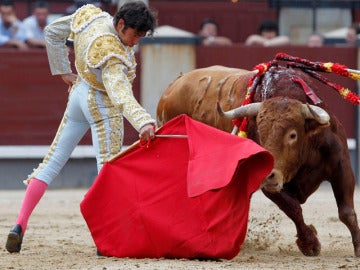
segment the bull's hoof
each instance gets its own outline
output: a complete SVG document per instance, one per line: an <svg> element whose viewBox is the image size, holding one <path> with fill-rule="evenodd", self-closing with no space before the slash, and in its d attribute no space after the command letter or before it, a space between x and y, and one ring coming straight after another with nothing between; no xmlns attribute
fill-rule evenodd
<svg viewBox="0 0 360 270"><path fill-rule="evenodd" d="M353 242L354 248L354 253L356 257L360 257L360 243L359 241L355 241Z"/></svg>
<svg viewBox="0 0 360 270"><path fill-rule="evenodd" d="M309 225L311 226L307 226L307 231L303 234L301 235L304 237L298 237L296 243L298 246L301 252L306 256L318 256L320 253L321 249L321 245L316 236L317 232L313 225Z"/></svg>
<svg viewBox="0 0 360 270"><path fill-rule="evenodd" d="M301 252L306 256L318 256L320 253L321 249L321 245L317 239L316 238L316 242L312 243L306 243L300 242L299 238L296 242Z"/></svg>
<svg viewBox="0 0 360 270"><path fill-rule="evenodd" d="M355 255L356 257L360 257L360 248L356 248L355 251Z"/></svg>

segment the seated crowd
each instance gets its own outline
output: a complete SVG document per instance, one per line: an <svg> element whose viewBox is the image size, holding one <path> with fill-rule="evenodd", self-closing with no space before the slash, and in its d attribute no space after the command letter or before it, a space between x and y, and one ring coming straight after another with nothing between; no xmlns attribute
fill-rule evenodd
<svg viewBox="0 0 360 270"><path fill-rule="evenodd" d="M45 48L44 35L44 29L49 23L49 1L39 0L34 3L31 15L21 21L17 16L13 0L0 0L0 48L16 48L20 50L26 50L30 48ZM293 44L288 36L279 34L279 30L278 23L273 20L264 20L259 24L258 33L249 35L243 43L248 46L256 46L271 47L289 45ZM220 27L217 21L212 18L206 18L201 22L198 34L201 44L205 46L227 46L235 44L230 38L220 34ZM360 28L359 24L352 24L347 30L345 41L345 46L356 46L357 35L360 33ZM309 36L306 44L310 47L320 47L325 44L323 36L319 33L313 33ZM74 4L69 6L69 10L65 10L67 14L72 13L77 8L87 3L101 3L98 1L93 1L74 0ZM120 5L129 0L119 0L118 3ZM146 4L147 0L143 0Z"/></svg>
<svg viewBox="0 0 360 270"><path fill-rule="evenodd" d="M279 27L277 21L269 19L265 19L259 24L257 33L248 36L243 43L247 46L266 47L277 47L281 46L294 45L289 36L279 34ZM214 18L207 18L201 22L198 35L200 40L200 44L207 46L228 46L236 43L229 38L220 34L220 27ZM345 37L343 43L335 43L334 45L353 47L358 45L357 39L360 32L360 23L353 23L351 26L347 27ZM327 44L325 41L325 37L319 32L312 32L307 38L303 45L313 48L316 47L321 47Z"/></svg>
<svg viewBox="0 0 360 270"><path fill-rule="evenodd" d="M14 1L10 0L2 0L0 4L0 47L14 47L22 50L26 50L29 48L43 48L45 47L43 30L49 22L48 16L49 14L49 7L47 1L39 1L35 2L32 15L21 21L17 16L15 8Z"/></svg>

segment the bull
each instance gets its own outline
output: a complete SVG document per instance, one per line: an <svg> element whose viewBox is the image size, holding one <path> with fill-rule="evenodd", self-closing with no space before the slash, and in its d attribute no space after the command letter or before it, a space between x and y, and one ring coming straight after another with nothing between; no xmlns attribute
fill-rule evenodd
<svg viewBox="0 0 360 270"><path fill-rule="evenodd" d="M264 194L280 208L295 224L297 233L297 246L305 256L319 256L321 248L315 228L311 225L305 224L302 212L301 204L305 203L308 197L317 190L323 181L330 182L337 204L339 218L347 227L350 231L354 248L355 256L360 257L360 233L353 200L355 185L355 178L352 170L347 143L347 138L344 128L334 115L318 97L323 84L319 84L313 77L299 69L277 65L273 65L259 78L252 97L252 103L242 106L245 100L249 81L254 77L255 71L218 66L196 69L180 76L171 83L162 95L158 103L157 112L157 121L159 126L180 114L186 114L194 119L230 133L233 129L233 118L245 117L248 119L247 130L247 137L258 143L274 155L274 169L264 180L261 188ZM318 99L316 106L314 102L314 96Z"/></svg>

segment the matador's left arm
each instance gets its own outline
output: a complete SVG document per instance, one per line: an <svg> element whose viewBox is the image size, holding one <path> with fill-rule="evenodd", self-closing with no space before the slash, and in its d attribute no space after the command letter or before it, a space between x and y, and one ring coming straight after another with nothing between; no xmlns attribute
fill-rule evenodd
<svg viewBox="0 0 360 270"><path fill-rule="evenodd" d="M131 123L134 128L138 131L146 124L155 124L155 120L151 116L138 102L135 98L133 94L132 87L132 83L129 79L127 75L127 68L120 60L116 58L112 58L103 65L102 72L102 77L104 85L109 96L113 104L118 107L122 109L123 113L127 120Z"/></svg>

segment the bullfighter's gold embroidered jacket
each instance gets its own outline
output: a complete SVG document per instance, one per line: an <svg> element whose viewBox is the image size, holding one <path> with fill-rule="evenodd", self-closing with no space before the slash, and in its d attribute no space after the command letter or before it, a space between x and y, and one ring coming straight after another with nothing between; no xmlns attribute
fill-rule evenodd
<svg viewBox="0 0 360 270"><path fill-rule="evenodd" d="M106 92L114 105L119 108L130 123L139 131L142 126L149 123L156 123L151 117L136 100L133 95L132 88L132 83L135 77L136 65L136 60L132 48L127 46L122 43L113 24L113 20L112 16L93 5L85 5L71 15L63 17L55 21L45 28L45 40L51 72L54 75L71 73L71 67L68 55L68 49L66 45L66 39L74 40L75 64L79 76L92 87Z"/></svg>

